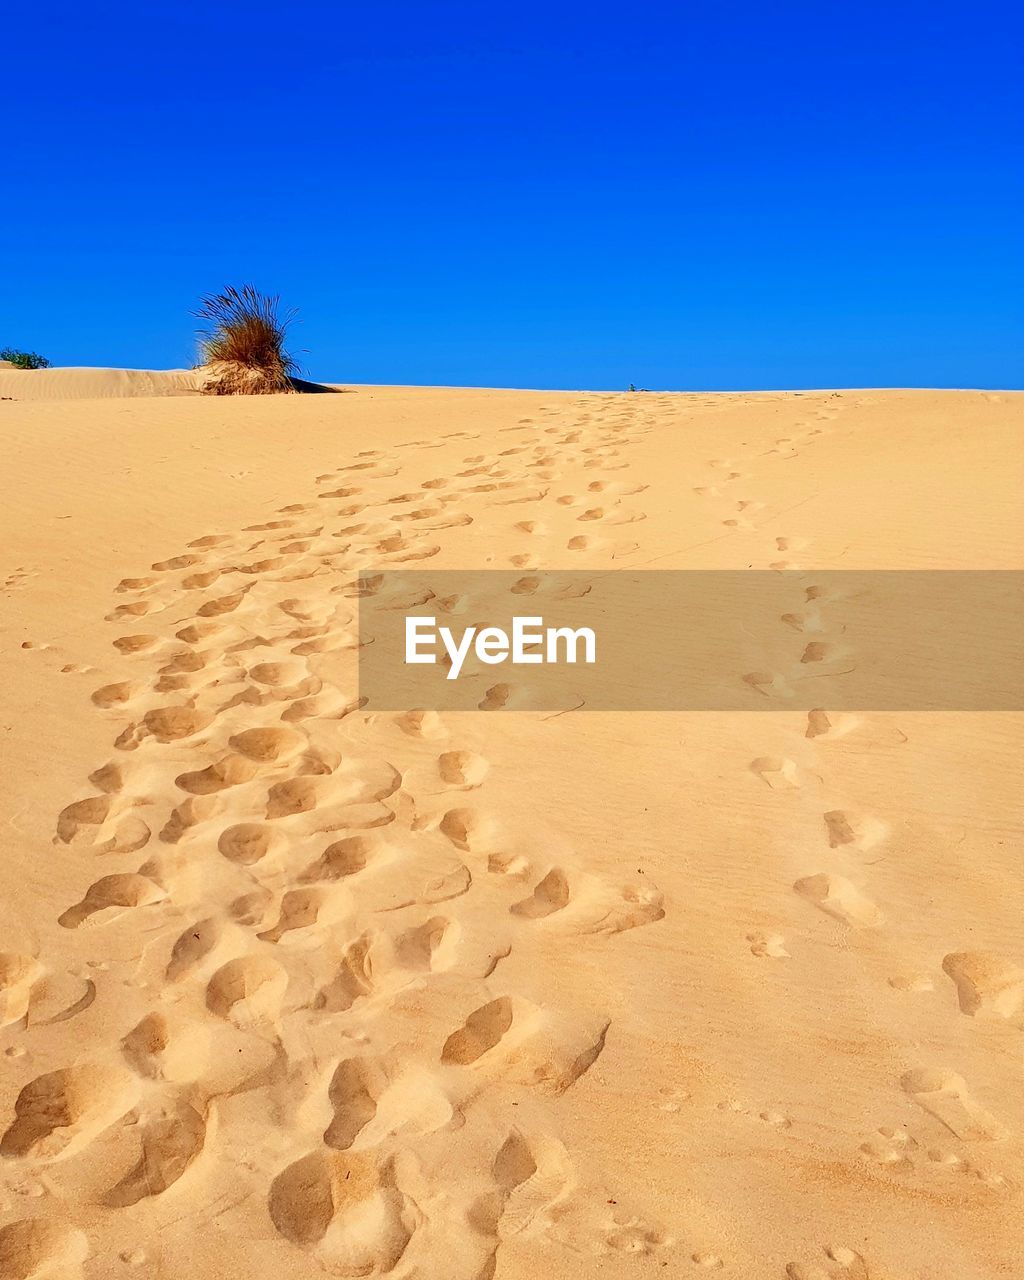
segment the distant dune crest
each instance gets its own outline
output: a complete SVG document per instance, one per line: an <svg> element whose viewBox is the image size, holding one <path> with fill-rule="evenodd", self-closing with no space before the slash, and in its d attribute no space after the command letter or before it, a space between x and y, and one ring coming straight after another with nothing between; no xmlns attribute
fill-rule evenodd
<svg viewBox="0 0 1024 1280"><path fill-rule="evenodd" d="M0 396L20 400L96 399L199 394L199 370L148 370L82 367L67 367L36 370L20 370L13 367L0 365Z"/></svg>

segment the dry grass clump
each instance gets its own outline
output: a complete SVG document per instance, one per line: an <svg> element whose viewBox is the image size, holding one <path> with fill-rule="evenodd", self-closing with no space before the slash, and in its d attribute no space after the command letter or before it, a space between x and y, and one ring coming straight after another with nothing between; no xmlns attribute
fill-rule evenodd
<svg viewBox="0 0 1024 1280"><path fill-rule="evenodd" d="M285 349L286 330L294 318L294 311L278 316L279 297L263 295L250 284L240 289L228 287L221 293L204 296L193 314L207 325L199 331L201 356L204 364L202 390L204 394L269 394L293 391L292 377L299 369L296 362Z"/></svg>

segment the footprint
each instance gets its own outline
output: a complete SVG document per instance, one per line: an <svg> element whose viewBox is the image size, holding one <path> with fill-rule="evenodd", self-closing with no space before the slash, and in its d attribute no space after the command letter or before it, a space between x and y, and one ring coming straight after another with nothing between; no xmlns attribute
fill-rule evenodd
<svg viewBox="0 0 1024 1280"><path fill-rule="evenodd" d="M439 505L435 507L419 507L407 512L395 515L390 518L399 523L428 520L443 515L443 506Z"/></svg>
<svg viewBox="0 0 1024 1280"><path fill-rule="evenodd" d="M802 653L800 660L801 664L814 664L826 661L831 661L840 656L839 651L835 646L825 642L814 641L807 644Z"/></svg>
<svg viewBox="0 0 1024 1280"><path fill-rule="evenodd" d="M186 545L190 548L206 549L224 545L232 541L231 535L223 534L225 535L205 535L192 541Z"/></svg>
<svg viewBox="0 0 1024 1280"><path fill-rule="evenodd" d="M217 817L221 812L224 804L223 793L216 792L205 796L191 796L172 810L164 827L158 836L163 843L175 844L189 834L193 828Z"/></svg>
<svg viewBox="0 0 1024 1280"><path fill-rule="evenodd" d="M190 706L170 706L155 709L146 713L143 717L142 723L148 731L157 741L165 743L186 739L204 731L212 722L212 716L201 712Z"/></svg>
<svg viewBox="0 0 1024 1280"><path fill-rule="evenodd" d="M114 909L129 909L157 904L166 898L166 892L154 881L141 874L130 873L105 876L91 885L81 902L68 909L57 920L62 927L70 929L77 928L95 915Z"/></svg>
<svg viewBox="0 0 1024 1280"><path fill-rule="evenodd" d="M828 713L823 708L815 708L808 712L807 725L805 736L810 739L821 737L827 737L831 739L838 739L848 734L858 727L860 721L856 716L842 714L838 715Z"/></svg>
<svg viewBox="0 0 1024 1280"><path fill-rule="evenodd" d="M723 1268L725 1264L722 1258L718 1255L709 1251L696 1251L691 1254L691 1261L696 1265L708 1270L719 1270Z"/></svg>
<svg viewBox="0 0 1024 1280"><path fill-rule="evenodd" d="M836 810L824 813L823 817L829 845L833 849L851 845L859 850L866 851L878 845L888 835L888 829L885 824L870 816L856 815L846 811Z"/></svg>
<svg viewBox="0 0 1024 1280"><path fill-rule="evenodd" d="M583 931L590 933L614 934L661 921L665 916L663 894L653 885L627 886L617 896L617 901L594 922L584 927Z"/></svg>
<svg viewBox="0 0 1024 1280"><path fill-rule="evenodd" d="M351 836L329 844L319 859L309 865L301 874L300 879L308 884L318 881L337 881L359 873L367 866L368 862L380 852L380 846L370 838L359 836Z"/></svg>
<svg viewBox="0 0 1024 1280"><path fill-rule="evenodd" d="M860 892L850 881L841 876L823 873L798 880L794 885L795 891L823 911L851 927L875 928L884 923L884 917L878 906Z"/></svg>
<svg viewBox="0 0 1024 1280"><path fill-rule="evenodd" d="M295 779L275 784L269 789L266 810L266 817L271 820L310 811L316 807L319 801L318 787L316 779L306 777Z"/></svg>
<svg viewBox="0 0 1024 1280"><path fill-rule="evenodd" d="M800 633L821 633L825 631L826 625L818 609L809 609L801 612L791 612L780 615L780 621ZM801 661L812 661L813 659L805 657ZM808 650L804 649L805 656Z"/></svg>
<svg viewBox="0 0 1024 1280"><path fill-rule="evenodd" d="M64 844L89 843L96 843L99 831L111 815L112 801L109 795L104 794L75 802L65 807L58 816L57 827L57 839Z"/></svg>
<svg viewBox="0 0 1024 1280"><path fill-rule="evenodd" d="M486 692L485 696L478 705L479 709L487 711L500 709L506 706L512 693L512 686L506 683L500 683L489 688Z"/></svg>
<svg viewBox="0 0 1024 1280"><path fill-rule="evenodd" d="M246 565L238 564L234 571L249 575L257 575L272 572L283 567L287 563L283 556L268 557Z"/></svg>
<svg viewBox="0 0 1024 1280"><path fill-rule="evenodd" d="M317 923L323 915L326 924L329 917L338 914L329 909L333 903L327 891L315 887L288 890L283 896L278 921L272 928L257 935L261 940L271 943L278 943L287 933L307 928Z"/></svg>
<svg viewBox="0 0 1024 1280"><path fill-rule="evenodd" d="M175 779L175 785L184 791L197 796L206 796L250 781L260 772L256 762L241 755L229 755L204 769L178 775Z"/></svg>
<svg viewBox="0 0 1024 1280"><path fill-rule="evenodd" d="M137 1162L103 1198L106 1206L121 1208L136 1204L145 1199L158 1196L177 1183L200 1156L205 1146L207 1131L206 1117L194 1107L182 1101L144 1117L131 1131L141 1147Z"/></svg>
<svg viewBox="0 0 1024 1280"><path fill-rule="evenodd" d="M38 1159L53 1160L71 1155L126 1110L131 1104L130 1080L126 1073L115 1068L96 1064L84 1064L39 1076L22 1089L15 1103L15 1119L0 1140L0 1154L9 1157L33 1157Z"/></svg>
<svg viewBox="0 0 1024 1280"><path fill-rule="evenodd" d="M441 754L438 761L439 772L443 781L450 786L466 789L471 789L481 785L489 770L488 762L478 754L468 751L454 751Z"/></svg>
<svg viewBox="0 0 1024 1280"><path fill-rule="evenodd" d="M124 789L124 777L120 766L113 762L109 762L91 773L88 780L101 791L109 795L115 794Z"/></svg>
<svg viewBox="0 0 1024 1280"><path fill-rule="evenodd" d="M508 997L500 997L484 1005L469 1015L464 1025L448 1037L442 1050L441 1061L448 1064L470 1065L497 1046L512 1027L515 1014L513 1003Z"/></svg>
<svg viewBox="0 0 1024 1280"><path fill-rule="evenodd" d="M89 844L95 852L105 853L131 854L146 845L151 832L142 819L133 814L120 818L112 829L108 819L114 820L110 796L122 787L122 775L116 764L107 764L90 775L90 782L106 791L106 795L92 796L87 800L79 800L60 811L55 839L66 845ZM102 829L112 832L104 841L100 837Z"/></svg>
<svg viewBox="0 0 1024 1280"><path fill-rule="evenodd" d="M19 1022L27 1016L33 986L43 976L44 970L42 965L32 957L18 953L0 952L0 1029Z"/></svg>
<svg viewBox="0 0 1024 1280"><path fill-rule="evenodd" d="M324 1134L324 1142L334 1149L344 1151L351 1149L359 1134L376 1115L377 1103L387 1084L385 1076L378 1066L362 1058L350 1058L340 1063L333 1076L328 1093L334 1114L331 1122Z"/></svg>
<svg viewBox="0 0 1024 1280"><path fill-rule="evenodd" d="M198 616L205 618L221 616L233 612L238 609L246 596L247 587L238 592L208 601L199 607L197 611Z"/></svg>
<svg viewBox="0 0 1024 1280"><path fill-rule="evenodd" d="M751 771L759 777L772 789L786 788L798 788L800 784L797 767L793 761L784 757L759 757L752 761L749 767Z"/></svg>
<svg viewBox="0 0 1024 1280"><path fill-rule="evenodd" d="M567 877L561 869L554 868L539 882L529 897L511 906L510 911L515 914L530 919L544 918L566 907L570 898L570 891Z"/></svg>
<svg viewBox="0 0 1024 1280"><path fill-rule="evenodd" d="M155 604L150 600L133 600L132 604L119 604L113 612L106 614L104 622L119 622L126 618L143 618L155 608Z"/></svg>
<svg viewBox="0 0 1024 1280"><path fill-rule="evenodd" d="M271 687L277 687L281 686L292 687L298 684L306 673L306 666L299 662L263 662L255 665L249 669L248 674L249 678L257 683Z"/></svg>
<svg viewBox="0 0 1024 1280"><path fill-rule="evenodd" d="M941 967L956 985L961 1011L969 1016L980 1014L993 1014L1007 1019L1015 1017L1024 1007L1024 969L998 956L984 952L959 952L945 955Z"/></svg>
<svg viewBox="0 0 1024 1280"><path fill-rule="evenodd" d="M209 958L222 940L224 933L222 922L213 916L190 925L175 941L166 971L167 981L176 982L190 975Z"/></svg>
<svg viewBox="0 0 1024 1280"><path fill-rule="evenodd" d="M154 563L151 567L155 572L163 572L182 569L191 567L196 564L200 563L201 558L194 555L182 555L163 561Z"/></svg>
<svg viewBox="0 0 1024 1280"><path fill-rule="evenodd" d="M192 645L200 643L207 639L222 633L225 629L223 625L215 623L202 623L200 624L191 624L181 629L175 633L176 637L185 643Z"/></svg>
<svg viewBox="0 0 1024 1280"><path fill-rule="evenodd" d="M787 1280L871 1280L871 1274L861 1254L842 1246L830 1246L823 1251L826 1261L822 1263L788 1263L786 1270Z"/></svg>
<svg viewBox="0 0 1024 1280"><path fill-rule="evenodd" d="M973 1099L963 1078L954 1072L943 1069L925 1068L910 1071L904 1074L900 1082L902 1089L919 1105L963 1141L1000 1140L1009 1136L1008 1131Z"/></svg>
<svg viewBox="0 0 1024 1280"><path fill-rule="evenodd" d="M793 690L784 677L779 673L767 671L757 671L742 675L742 681L766 697L774 696L788 698L793 697Z"/></svg>
<svg viewBox="0 0 1024 1280"><path fill-rule="evenodd" d="M285 761L294 757L308 745L304 735L296 731L283 728L255 728L246 730L232 736L228 744L237 752L251 760L261 763L273 763Z"/></svg>
<svg viewBox="0 0 1024 1280"><path fill-rule="evenodd" d="M417 926L408 929L396 940L395 949L396 960L404 968L416 971L436 971L450 967L452 956L458 941L460 930L458 924L443 916L434 916Z"/></svg>
<svg viewBox="0 0 1024 1280"><path fill-rule="evenodd" d="M278 1019L288 983L287 973L270 957L262 955L250 955L234 959L223 966L213 975L207 987L206 1003L210 1011L240 1027L247 1028L274 1022Z"/></svg>
<svg viewBox="0 0 1024 1280"><path fill-rule="evenodd" d="M0 1274L7 1280L76 1280L89 1253L87 1238L83 1232L68 1225L40 1218L15 1220L0 1229Z"/></svg>
<svg viewBox="0 0 1024 1280"><path fill-rule="evenodd" d="M301 1248L316 1250L322 1270L345 1277L387 1275L397 1267L412 1238L418 1216L407 1209L407 1202L397 1185L397 1161L393 1159L379 1165L373 1152L347 1153L318 1150L287 1167L271 1184L268 1208L277 1232Z"/></svg>
<svg viewBox="0 0 1024 1280"><path fill-rule="evenodd" d="M895 990L916 993L934 990L934 984L930 975L924 972L911 970L891 976L888 980L888 985Z"/></svg>
<svg viewBox="0 0 1024 1280"><path fill-rule="evenodd" d="M187 575L181 580L181 586L186 590L204 589L214 583L221 575L221 570L216 569L208 571L203 571Z"/></svg>
<svg viewBox="0 0 1024 1280"><path fill-rule="evenodd" d="M91 695L91 699L94 704L104 709L109 709L126 704L139 694L141 686L125 681L107 685L97 690Z"/></svg>
<svg viewBox="0 0 1024 1280"><path fill-rule="evenodd" d="M325 491L318 495L320 499L342 499L359 495L363 490L357 486L343 486L330 491Z"/></svg>
<svg viewBox="0 0 1024 1280"><path fill-rule="evenodd" d="M917 1141L904 1129L887 1128L878 1129L877 1135L860 1145L860 1151L879 1164L905 1171L912 1169L914 1162L909 1153L918 1146Z"/></svg>
<svg viewBox="0 0 1024 1280"><path fill-rule="evenodd" d="M332 1012L344 1012L351 1008L354 1003L370 994L374 987L374 967L373 958L375 939L370 933L364 933L348 946L333 979L317 995L315 1008Z"/></svg>
<svg viewBox="0 0 1024 1280"><path fill-rule="evenodd" d="M168 662L159 668L159 675L170 676L188 674L193 674L206 668L207 659L204 654L191 649L186 649L173 655Z"/></svg>
<svg viewBox="0 0 1024 1280"><path fill-rule="evenodd" d="M746 935L746 939L750 946L750 950L753 955L764 958L789 958L790 954L785 947L785 940L783 936L777 933L769 933L757 932Z"/></svg>
<svg viewBox="0 0 1024 1280"><path fill-rule="evenodd" d="M439 829L458 849L468 851L485 836L488 825L487 821L473 810L466 808L448 810L440 820Z"/></svg>
<svg viewBox="0 0 1024 1280"><path fill-rule="evenodd" d="M117 638L112 642L114 647L123 653L129 654L141 652L151 648L158 643L159 638L155 635L145 634L134 634Z"/></svg>
<svg viewBox="0 0 1024 1280"><path fill-rule="evenodd" d="M429 739L437 739L445 736L445 729L440 717L436 711L416 708L404 713L396 718L396 722L402 730L411 736Z"/></svg>
<svg viewBox="0 0 1024 1280"><path fill-rule="evenodd" d="M197 1073L202 1055L199 1049L203 1039L192 1026L178 1034L173 1034L167 1018L163 1013L155 1012L145 1016L121 1041L122 1054L131 1068L144 1079L155 1080L182 1081L194 1078Z"/></svg>
<svg viewBox="0 0 1024 1280"><path fill-rule="evenodd" d="M284 837L276 830L262 823L250 822L235 825L224 830L218 840L218 850L228 860L244 866L252 865L268 856L273 851L282 849L285 844Z"/></svg>
<svg viewBox="0 0 1024 1280"><path fill-rule="evenodd" d="M528 1138L520 1129L513 1129L496 1155L492 1167L501 1205L495 1232L501 1240L542 1229L549 1225L546 1214L576 1186L576 1178L568 1154L562 1144L552 1136L540 1134Z"/></svg>

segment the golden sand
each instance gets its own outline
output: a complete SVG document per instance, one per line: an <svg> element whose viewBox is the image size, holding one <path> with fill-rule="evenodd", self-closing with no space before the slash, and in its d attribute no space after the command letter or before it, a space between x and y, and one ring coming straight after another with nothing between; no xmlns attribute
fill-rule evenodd
<svg viewBox="0 0 1024 1280"><path fill-rule="evenodd" d="M1021 568L1024 474L1019 394L908 391L633 395L359 387L339 395L209 400L189 394L191 374L0 371L4 468L0 963L0 1273L6 1280L353 1276L520 1280L720 1274L738 1280L992 1280L1018 1273L1024 1128L1020 716L1007 713L650 713L369 715L347 677L356 602L340 586L366 565L518 569ZM817 612L815 637L843 634L841 601ZM809 638L792 619L776 623L797 664Z"/></svg>

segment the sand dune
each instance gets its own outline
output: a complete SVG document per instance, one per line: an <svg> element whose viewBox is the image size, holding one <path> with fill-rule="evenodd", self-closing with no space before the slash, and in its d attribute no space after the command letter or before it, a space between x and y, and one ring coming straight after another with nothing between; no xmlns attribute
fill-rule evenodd
<svg viewBox="0 0 1024 1280"><path fill-rule="evenodd" d="M1007 393L854 391L759 395L541 393L368 388L337 397L185 399L190 374L58 370L0 373L7 490L3 521L3 892L0 916L0 1277L387 1276L466 1280L716 1274L748 1280L980 1280L1016 1274L1023 1177L1020 716L1007 713L645 713L513 714L516 675L499 675L478 713L369 715L357 700L354 575L368 567L511 568L530 578L546 568L777 568L807 573L807 610L771 622L775 664L759 673L767 694L844 635L843 601L813 596L816 568L1021 568L1021 396ZM115 409L85 399L136 395Z"/></svg>
<svg viewBox="0 0 1024 1280"><path fill-rule="evenodd" d="M178 370L162 371L84 367L61 367L36 370L18 370L0 367L0 397L19 401L97 399L198 394L197 374L192 370Z"/></svg>

